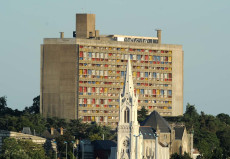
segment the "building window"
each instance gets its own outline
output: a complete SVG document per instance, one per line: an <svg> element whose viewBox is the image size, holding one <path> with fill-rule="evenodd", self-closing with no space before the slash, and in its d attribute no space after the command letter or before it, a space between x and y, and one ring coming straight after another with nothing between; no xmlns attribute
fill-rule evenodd
<svg viewBox="0 0 230 159"><path fill-rule="evenodd" d="M127 107L124 112L124 123L129 123L129 109Z"/></svg>

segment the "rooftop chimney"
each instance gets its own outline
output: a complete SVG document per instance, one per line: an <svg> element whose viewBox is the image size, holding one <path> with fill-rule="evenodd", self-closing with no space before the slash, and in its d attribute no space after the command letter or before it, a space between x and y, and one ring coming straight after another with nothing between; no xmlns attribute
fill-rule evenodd
<svg viewBox="0 0 230 159"><path fill-rule="evenodd" d="M155 30L157 31L158 43L159 44L161 44L161 30L159 29Z"/></svg>
<svg viewBox="0 0 230 159"><path fill-rule="evenodd" d="M54 129L55 128L51 127L51 133L50 131L51 135L54 135Z"/></svg>
<svg viewBox="0 0 230 159"><path fill-rule="evenodd" d="M64 38L64 32L60 32L60 38Z"/></svg>
<svg viewBox="0 0 230 159"><path fill-rule="evenodd" d="M63 128L61 126L60 131L60 135L63 135Z"/></svg>

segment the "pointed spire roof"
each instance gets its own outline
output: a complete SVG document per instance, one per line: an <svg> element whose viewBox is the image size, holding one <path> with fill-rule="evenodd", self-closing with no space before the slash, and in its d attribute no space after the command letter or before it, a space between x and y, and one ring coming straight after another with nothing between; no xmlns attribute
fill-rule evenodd
<svg viewBox="0 0 230 159"><path fill-rule="evenodd" d="M129 57L126 71L126 75L124 85L123 92L123 96L130 94L132 97L134 94L134 88L132 74L132 68L130 60L130 59Z"/></svg>
<svg viewBox="0 0 230 159"><path fill-rule="evenodd" d="M147 126L151 127L155 130L159 129L162 132L171 132L171 128L168 123L157 111L153 111L149 116L149 117L144 120L141 124L141 126Z"/></svg>

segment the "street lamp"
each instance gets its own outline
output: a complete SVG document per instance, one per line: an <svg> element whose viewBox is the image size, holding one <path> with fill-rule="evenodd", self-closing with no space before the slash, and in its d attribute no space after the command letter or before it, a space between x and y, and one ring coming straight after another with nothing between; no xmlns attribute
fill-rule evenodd
<svg viewBox="0 0 230 159"><path fill-rule="evenodd" d="M154 132L154 136L156 137L155 144L155 159L158 159L158 152L157 154L158 150L158 136L157 132Z"/></svg>
<svg viewBox="0 0 230 159"><path fill-rule="evenodd" d="M71 141L73 145L73 159L74 159L74 145L75 141Z"/></svg>
<svg viewBox="0 0 230 159"><path fill-rule="evenodd" d="M137 149L138 151L137 144L137 139L141 134L142 136L141 132L139 135L133 135L136 139L136 153L135 158L137 159Z"/></svg>
<svg viewBox="0 0 230 159"><path fill-rule="evenodd" d="M82 144L82 159L84 159L84 142L82 141L79 142Z"/></svg>
<svg viewBox="0 0 230 159"><path fill-rule="evenodd" d="M67 159L67 143L69 142L65 141L64 142L66 145L66 159Z"/></svg>
<svg viewBox="0 0 230 159"><path fill-rule="evenodd" d="M55 141L52 142L55 144L56 144L56 153L55 158L57 159L57 142Z"/></svg>

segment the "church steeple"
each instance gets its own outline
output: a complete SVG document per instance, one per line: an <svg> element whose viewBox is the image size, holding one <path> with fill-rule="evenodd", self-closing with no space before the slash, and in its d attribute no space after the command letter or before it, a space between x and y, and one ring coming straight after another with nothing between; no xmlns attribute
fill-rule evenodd
<svg viewBox="0 0 230 159"><path fill-rule="evenodd" d="M138 135L139 133L139 125L137 119L137 117L138 97L135 96L134 91L134 86L132 76L132 68L130 59L129 58L127 65L126 74L124 83L123 92L121 92L119 102L119 116L118 131L117 142L118 140L117 147L117 159L125 158L126 159L131 159L135 158L135 140L134 135Z"/></svg>
<svg viewBox="0 0 230 159"><path fill-rule="evenodd" d="M132 68L130 59L129 59L127 64L126 75L125 75L123 91L120 95L119 104L120 102L120 119L119 124L123 123L127 124L129 123L133 123L137 124L137 113L138 97L135 96L134 91L134 87L132 75Z"/></svg>
<svg viewBox="0 0 230 159"><path fill-rule="evenodd" d="M125 97L130 96L134 96L134 88L132 74L132 68L130 60L130 59L129 57L126 71L126 75L124 84L122 97L127 96Z"/></svg>

